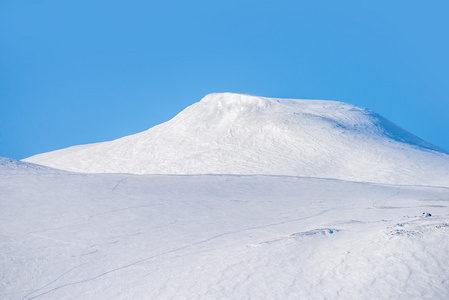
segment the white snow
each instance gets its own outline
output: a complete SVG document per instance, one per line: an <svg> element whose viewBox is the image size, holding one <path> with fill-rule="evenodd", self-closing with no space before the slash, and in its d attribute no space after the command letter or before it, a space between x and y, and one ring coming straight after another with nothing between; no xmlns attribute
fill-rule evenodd
<svg viewBox="0 0 449 300"><path fill-rule="evenodd" d="M332 101L276 99L229 93L211 94L187 108L171 120L143 132L113 141L72 147L34 156L24 160L30 162L71 171L93 173L176 174L248 174L283 175L341 179L345 180L405 184L424 184L438 186L449 186L449 155L442 150L405 131L374 112L345 103Z"/></svg>
<svg viewBox="0 0 449 300"><path fill-rule="evenodd" d="M0 299L449 299L449 189L440 187L387 185L324 179L278 176L190 175L77 174L68 172L2 167L0 171ZM431 217L422 217L423 212L432 213Z"/></svg>
<svg viewBox="0 0 449 300"><path fill-rule="evenodd" d="M79 146L38 155L22 161L0 157L0 299L449 299L449 154L418 138L371 111L344 103L331 101L274 99L227 93L209 95L171 120L144 132L109 142ZM30 162L58 168L43 167Z"/></svg>

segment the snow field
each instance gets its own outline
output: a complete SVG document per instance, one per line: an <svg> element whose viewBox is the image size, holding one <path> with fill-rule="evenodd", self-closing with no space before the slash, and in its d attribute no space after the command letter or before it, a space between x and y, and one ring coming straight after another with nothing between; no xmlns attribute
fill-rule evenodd
<svg viewBox="0 0 449 300"><path fill-rule="evenodd" d="M253 176L207 175L190 176L107 174L92 175L18 168L13 170L0 170L0 217L1 299L169 299L382 299L449 299L449 272L446 263L449 259L449 189L441 187L385 185L325 179L282 176ZM430 212L432 217L422 217L423 212Z"/></svg>

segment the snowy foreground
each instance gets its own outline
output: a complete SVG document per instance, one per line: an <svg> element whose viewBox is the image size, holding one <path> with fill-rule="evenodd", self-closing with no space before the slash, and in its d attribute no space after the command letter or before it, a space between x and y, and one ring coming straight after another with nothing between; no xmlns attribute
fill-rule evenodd
<svg viewBox="0 0 449 300"><path fill-rule="evenodd" d="M282 299L449 299L449 187L438 187L387 185L325 179L277 176L188 175L184 176L108 174L79 174L34 167L29 164L5 162L0 171L0 246L1 268L0 299ZM422 217L423 212L432 213L431 217Z"/></svg>

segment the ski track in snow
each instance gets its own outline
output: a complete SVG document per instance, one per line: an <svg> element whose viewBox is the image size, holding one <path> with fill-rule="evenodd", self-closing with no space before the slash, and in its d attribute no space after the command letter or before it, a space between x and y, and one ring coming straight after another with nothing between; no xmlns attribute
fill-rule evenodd
<svg viewBox="0 0 449 300"><path fill-rule="evenodd" d="M54 288L41 294L34 296L30 298L25 298L28 296L35 293L35 291L24 297L23 299L33 299L44 295L65 287L71 286L94 280L111 273L145 262L158 257L176 252L199 245L207 243L215 239L234 234L257 229L261 229L265 228L298 221L307 219L312 218L325 213L331 210L326 210L317 214L308 216L307 217L295 219L283 222L276 223L260 226L248 228L231 232L226 232L186 246L174 249L149 257L131 263L108 271L93 277L83 280L62 285ZM51 238L31 233L33 235L43 238L53 240L59 242L77 245L86 246L81 244ZM86 264L82 264L82 265L75 267L61 275L50 283L39 289L37 291L55 282L64 275L75 269L76 269ZM130 208L126 208L122 209L113 211L112 212L116 212L128 209ZM103 214L111 213L111 212L107 212ZM135 208L137 207L130 207Z"/></svg>

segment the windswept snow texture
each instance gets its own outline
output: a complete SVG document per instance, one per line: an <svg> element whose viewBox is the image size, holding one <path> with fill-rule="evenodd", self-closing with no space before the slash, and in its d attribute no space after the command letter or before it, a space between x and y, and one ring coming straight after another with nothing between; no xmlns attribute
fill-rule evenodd
<svg viewBox="0 0 449 300"><path fill-rule="evenodd" d="M50 172L61 173L61 171L40 165L24 162L9 158L4 157L0 157L0 172L5 171L9 171L9 175L10 174L14 173L14 171L21 171L26 169L30 172L37 172L37 173L45 171L46 172Z"/></svg>
<svg viewBox="0 0 449 300"><path fill-rule="evenodd" d="M384 183L411 184L421 184L439 186L449 186L449 154L405 131L379 115L366 109L334 101L275 99L229 93L219 94L211 94L187 108L171 120L146 131L113 141L72 147L31 157L25 161L71 171L93 173L176 174L257 174L301 176Z"/></svg>
<svg viewBox="0 0 449 300"><path fill-rule="evenodd" d="M0 168L0 299L449 299L449 189L440 187L386 185L283 176L168 175L84 174L22 168ZM424 212L433 216L423 217Z"/></svg>

